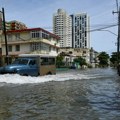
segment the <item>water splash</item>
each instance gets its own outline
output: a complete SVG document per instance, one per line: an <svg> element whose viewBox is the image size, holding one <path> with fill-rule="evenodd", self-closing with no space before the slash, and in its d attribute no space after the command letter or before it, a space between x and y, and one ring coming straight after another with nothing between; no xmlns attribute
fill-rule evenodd
<svg viewBox="0 0 120 120"><path fill-rule="evenodd" d="M20 84L35 83L39 83L51 81L63 81L75 79L74 80L89 79L93 79L102 77L101 75L97 74L92 74L94 75L88 74L87 74L76 72L68 72L66 73L59 73L55 75L37 76L39 77L24 76L21 76L17 74L8 74L0 75L0 83L3 83L0 85L4 85L5 83Z"/></svg>

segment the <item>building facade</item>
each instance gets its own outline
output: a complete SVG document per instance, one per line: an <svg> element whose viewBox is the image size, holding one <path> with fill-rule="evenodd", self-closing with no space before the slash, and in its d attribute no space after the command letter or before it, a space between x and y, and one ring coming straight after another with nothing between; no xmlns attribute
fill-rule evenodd
<svg viewBox="0 0 120 120"><path fill-rule="evenodd" d="M59 37L54 34L51 33L41 28L30 28L32 29L15 30L13 30L7 31L7 41L8 55L13 58L19 55L20 54L48 54L57 55L59 47ZM4 36L4 34L2 34L1 39L0 37L2 52L2 58L6 57L6 46Z"/></svg>
<svg viewBox="0 0 120 120"><path fill-rule="evenodd" d="M6 29L9 30L16 30L27 29L27 27L24 23L14 20L13 21L7 22L6 23Z"/></svg>
<svg viewBox="0 0 120 120"><path fill-rule="evenodd" d="M72 47L75 48L89 48L90 50L90 33L89 31L90 27L90 23L89 18L86 13L83 13L79 14L75 14L71 15L72 19Z"/></svg>
<svg viewBox="0 0 120 120"><path fill-rule="evenodd" d="M90 49L90 31L89 33L90 25L90 20L88 15L86 14L88 13L82 13L78 14L68 15L64 10L60 9L59 8L56 14L54 14L53 19L53 33L54 33L59 36L60 36L60 47L63 48L61 47L77 48L86 48Z"/></svg>
<svg viewBox="0 0 120 120"><path fill-rule="evenodd" d="M90 50L86 48L60 48L59 52L62 53L63 53L70 56L70 57L73 56L73 58L80 57L84 58L88 64L89 62L90 64Z"/></svg>
<svg viewBox="0 0 120 120"><path fill-rule="evenodd" d="M57 14L56 12L53 16L53 33L59 36L60 38L60 47L72 47L72 20L70 16L66 13L67 12L62 9L58 9Z"/></svg>

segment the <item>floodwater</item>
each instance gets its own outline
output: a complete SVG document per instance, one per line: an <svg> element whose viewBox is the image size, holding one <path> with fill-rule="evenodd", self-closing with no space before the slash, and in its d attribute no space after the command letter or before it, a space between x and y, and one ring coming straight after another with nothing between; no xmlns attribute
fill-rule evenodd
<svg viewBox="0 0 120 120"><path fill-rule="evenodd" d="M56 75L53 75L34 77L5 74L7 75L0 75L0 120L120 120L120 78L117 74L116 70L111 68L107 68L103 69L96 68L94 69L80 70L76 70L58 71Z"/></svg>

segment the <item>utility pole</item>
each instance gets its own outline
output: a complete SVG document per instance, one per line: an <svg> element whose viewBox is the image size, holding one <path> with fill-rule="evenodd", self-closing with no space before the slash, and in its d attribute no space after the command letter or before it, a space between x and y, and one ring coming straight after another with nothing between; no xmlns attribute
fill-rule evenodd
<svg viewBox="0 0 120 120"><path fill-rule="evenodd" d="M120 54L119 56L120 52L119 54L120 50L120 8L118 4L118 0L116 0L117 12L113 12L113 13L117 13L118 15L118 31L117 44L117 70L119 77L120 75Z"/></svg>
<svg viewBox="0 0 120 120"><path fill-rule="evenodd" d="M118 60L118 65L120 61L120 59L119 61L120 57L119 53L120 51L120 8L119 6L118 17L118 40L117 44L118 42L117 47Z"/></svg>
<svg viewBox="0 0 120 120"><path fill-rule="evenodd" d="M6 26L5 17L4 8L2 8L3 20L3 30L5 39L5 43L6 53L6 63L9 64L8 54L8 50L7 39L6 30Z"/></svg>
<svg viewBox="0 0 120 120"><path fill-rule="evenodd" d="M119 64L120 60L119 61L120 57L119 53L120 51L120 6L117 12L114 12L118 14L118 31L117 44L117 64Z"/></svg>

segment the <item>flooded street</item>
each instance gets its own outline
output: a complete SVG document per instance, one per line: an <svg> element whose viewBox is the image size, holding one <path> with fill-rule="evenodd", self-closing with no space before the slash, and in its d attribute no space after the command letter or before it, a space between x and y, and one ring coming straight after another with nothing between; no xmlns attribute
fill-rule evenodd
<svg viewBox="0 0 120 120"><path fill-rule="evenodd" d="M35 77L30 77L15 75L0 75L0 120L120 120L120 78L117 74L115 69L108 68L106 69L100 69L96 68L98 69L76 70L58 71L56 75Z"/></svg>

